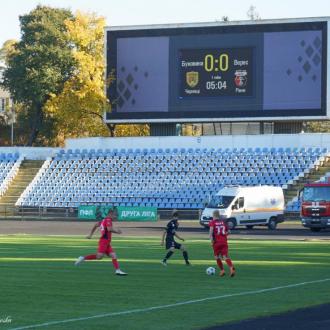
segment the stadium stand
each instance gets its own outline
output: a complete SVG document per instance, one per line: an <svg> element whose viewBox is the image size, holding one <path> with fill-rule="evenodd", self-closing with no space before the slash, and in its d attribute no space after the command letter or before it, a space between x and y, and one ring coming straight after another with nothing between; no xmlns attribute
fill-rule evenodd
<svg viewBox="0 0 330 330"><path fill-rule="evenodd" d="M300 210L301 205L301 201L297 197L294 198L286 204L286 211L289 212L299 212ZM330 178L330 172L326 172L324 176L320 177L321 178L318 180L316 181L321 182L328 182Z"/></svg>
<svg viewBox="0 0 330 330"><path fill-rule="evenodd" d="M20 158L18 153L13 154L11 153L5 154L7 153L1 153L0 156L0 196L3 196L17 172L19 168L21 162L21 158Z"/></svg>
<svg viewBox="0 0 330 330"><path fill-rule="evenodd" d="M148 148L143 149L74 149L60 150L55 157L47 159L37 175L17 201L16 206L39 207L75 207L92 204L101 205L144 206L153 206L163 209L175 208L184 209L201 209L209 198L224 185L265 185L286 186L289 182L315 166L318 162L327 152L327 148L227 148L223 149L191 148ZM290 210L296 209L296 201L291 201L289 205Z"/></svg>
<svg viewBox="0 0 330 330"><path fill-rule="evenodd" d="M300 202L298 198L296 197L290 201L286 204L286 211L289 212L299 212L300 210L301 203Z"/></svg>

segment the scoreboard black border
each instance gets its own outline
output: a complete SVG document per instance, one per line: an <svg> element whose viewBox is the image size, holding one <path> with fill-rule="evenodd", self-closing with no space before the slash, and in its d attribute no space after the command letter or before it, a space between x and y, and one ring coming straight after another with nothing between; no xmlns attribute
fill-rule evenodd
<svg viewBox="0 0 330 330"><path fill-rule="evenodd" d="M202 35L207 34L237 33L270 32L307 31L315 30L322 31L322 48L321 109L301 109L279 110L271 110L263 111L261 116L260 110L214 111L183 111L177 112L173 111L163 112L138 112L120 113L115 111L115 106L112 104L114 111L105 113L105 121L109 123L124 122L128 123L169 122L190 122L223 120L228 121L232 120L253 121L263 120L284 121L290 120L292 116L297 120L301 119L316 118L325 119L327 115L327 79L328 23L327 19L320 21L289 22L283 23L262 23L242 25L197 26L153 28L147 29L143 27L139 29L115 30L106 30L106 76L108 77L115 70L117 61L117 38L134 37L175 36L182 35L190 36L196 34ZM116 96L115 82L106 89L107 98L111 101L116 100Z"/></svg>

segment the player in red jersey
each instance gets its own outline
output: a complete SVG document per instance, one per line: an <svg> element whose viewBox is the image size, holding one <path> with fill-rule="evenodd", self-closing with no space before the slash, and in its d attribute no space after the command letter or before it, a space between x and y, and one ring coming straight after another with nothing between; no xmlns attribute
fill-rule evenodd
<svg viewBox="0 0 330 330"><path fill-rule="evenodd" d="M231 277L235 276L235 269L231 260L228 254L228 244L227 240L228 232L228 227L225 221L225 217L220 215L219 211L215 210L213 213L213 220L210 221L209 226L210 227L209 232L210 238L213 248L214 254L217 264L220 269L220 276L225 276L225 271L223 266L222 259L224 259L230 269L230 275Z"/></svg>
<svg viewBox="0 0 330 330"><path fill-rule="evenodd" d="M122 233L120 229L115 229L112 224L113 220L117 213L111 208L108 213L106 218L101 221L97 222L92 229L90 234L85 238L89 239L92 237L97 228L100 228L101 236L99 240L98 249L97 254L93 254L85 256L80 256L75 263L76 266L80 264L81 262L91 260L96 260L94 259L100 260L106 255L112 258L112 262L115 269L115 274L121 276L127 275L128 274L120 270L119 265L116 254L111 245L112 232L113 233L121 234Z"/></svg>

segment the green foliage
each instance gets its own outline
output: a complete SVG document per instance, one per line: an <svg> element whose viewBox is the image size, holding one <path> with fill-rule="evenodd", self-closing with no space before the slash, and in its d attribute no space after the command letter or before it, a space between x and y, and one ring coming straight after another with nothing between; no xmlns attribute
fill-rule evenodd
<svg viewBox="0 0 330 330"><path fill-rule="evenodd" d="M28 14L20 17L22 39L18 42L10 40L5 43L0 52L0 57L5 63L3 87L9 91L15 103L15 110L17 115L16 134L16 143L28 145L63 145L66 138L94 136L131 136L148 135L150 128L146 125L121 125L109 133L109 128L103 123L103 111L111 107L104 93L106 83L104 77L105 66L104 57L104 30L105 22L103 17L99 17L94 14L84 14L79 12L74 16L69 10L52 8L39 5Z"/></svg>
<svg viewBox="0 0 330 330"><path fill-rule="evenodd" d="M183 124L182 126L182 130L181 134L184 136L200 136L202 133L202 125L204 124Z"/></svg>
<svg viewBox="0 0 330 330"><path fill-rule="evenodd" d="M22 104L28 113L27 117L30 129L30 133L27 139L27 144L31 145L40 144L51 137L52 133L53 125L51 118L47 118L44 112L43 107L50 95L59 93L63 88L65 81L68 80L75 68L75 61L72 55L72 47L66 35L66 27L63 21L74 18L69 10L58 9L42 6L38 6L28 14L20 17L22 38L18 43L14 44L9 47L10 51L6 53L6 59L7 67L4 71L3 78L3 86L10 91L11 95L16 102Z"/></svg>
<svg viewBox="0 0 330 330"><path fill-rule="evenodd" d="M11 56L13 56L16 51L16 47L17 41L15 40L8 40L6 41L5 41L1 49L0 50L0 61L1 61L7 65L8 65L8 61Z"/></svg>
<svg viewBox="0 0 330 330"><path fill-rule="evenodd" d="M11 324L2 324L3 329L61 320L160 306L201 299L202 301L189 304L109 317L103 317L60 324L49 325L46 329L144 329L199 329L247 318L270 315L303 307L330 302L329 282L311 284L254 294L238 295L247 292L329 278L329 241L230 240L230 253L237 269L237 276L234 278L205 275L205 269L209 266L216 266L206 232L205 238L195 239L186 239L185 245L188 249L192 264L191 268L185 266L181 254L178 250L169 261L166 268L159 263L166 251L159 245L161 237L130 237L114 236L113 246L117 253L121 268L130 274L126 277L116 277L110 260L86 262L77 267L72 266L78 256L94 253L97 246L97 239L89 240L76 236L45 236L13 235L0 237L1 250L0 257L2 293L0 297L2 316L10 315L13 320ZM234 294L234 296L210 300L202 299Z"/></svg>
<svg viewBox="0 0 330 330"><path fill-rule="evenodd" d="M330 131L330 121L316 121L312 122L307 122L305 128L305 132L315 133L329 133Z"/></svg>
<svg viewBox="0 0 330 330"><path fill-rule="evenodd" d="M56 120L57 140L57 144L63 144L65 139L69 137L108 136L138 136L149 135L149 125L116 125L115 129L111 126L110 131L103 121L103 113L105 109L109 110L110 105L104 92L106 83L105 78L104 41L104 33L105 21L103 17L99 17L92 13L85 13L77 12L75 18L66 22L67 31L67 35L73 46L73 55L77 64L75 71L65 84L62 92L54 96L46 103L46 111ZM110 82L113 82L110 77Z"/></svg>
<svg viewBox="0 0 330 330"><path fill-rule="evenodd" d="M109 131L103 121L103 112L108 105L104 91L105 82L104 79L104 71L105 67L104 58L104 30L105 22L103 17L98 17L94 14L85 14L77 12L75 19L65 20L66 32L66 36L73 48L72 55L76 63L76 68L64 85L63 90L59 93L54 93L46 104L45 110L56 122L55 129L57 133L56 144L63 144L65 138L71 137L94 136L109 136Z"/></svg>
<svg viewBox="0 0 330 330"><path fill-rule="evenodd" d="M150 135L150 130L149 125L145 124L131 124L129 125L116 125L114 131L114 136L120 137L121 136L146 136Z"/></svg>
<svg viewBox="0 0 330 330"><path fill-rule="evenodd" d="M11 142L11 127L6 124L3 117L0 117L0 145L5 146L10 146Z"/></svg>

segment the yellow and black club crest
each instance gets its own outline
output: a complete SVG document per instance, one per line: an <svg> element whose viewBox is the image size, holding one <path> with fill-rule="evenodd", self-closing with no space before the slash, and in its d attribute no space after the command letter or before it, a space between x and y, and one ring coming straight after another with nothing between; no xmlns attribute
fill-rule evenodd
<svg viewBox="0 0 330 330"><path fill-rule="evenodd" d="M199 73L195 71L189 71L191 72L186 72L186 81L189 87L193 88L196 87L199 81Z"/></svg>

